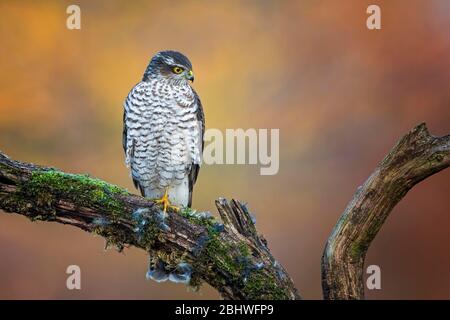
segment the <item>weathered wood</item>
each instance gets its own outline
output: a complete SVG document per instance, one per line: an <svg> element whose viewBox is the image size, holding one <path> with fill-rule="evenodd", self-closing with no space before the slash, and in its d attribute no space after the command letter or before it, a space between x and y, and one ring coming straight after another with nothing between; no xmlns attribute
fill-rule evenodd
<svg viewBox="0 0 450 320"><path fill-rule="evenodd" d="M450 135L442 137L434 137L429 134L425 124L420 124L403 137L393 148L363 185L357 191L334 228L327 242L322 258L322 286L325 299L364 299L363 267L366 253L372 241L396 204L400 201L413 186L430 176L450 166Z"/></svg>
<svg viewBox="0 0 450 320"><path fill-rule="evenodd" d="M257 232L246 207L236 200L230 202L220 198L216 203L225 224L207 214L186 210L180 213L169 212L166 218L162 215L161 208L148 199L132 194L121 188L87 176L70 174L53 169L15 161L0 153L0 208L7 212L21 214L33 220L50 221L71 225L106 238L107 244L116 246L120 250L130 245L141 248L162 259L169 268L174 268L181 263L188 263L192 272L189 285L197 288L203 280L215 287L225 299L296 299L300 298L291 278L271 254L264 240Z"/></svg>
<svg viewBox="0 0 450 320"><path fill-rule="evenodd" d="M218 199L216 203L222 222L207 214L186 210L180 213L170 213L164 218L161 214L161 209L149 200L129 193L125 190L102 181L83 175L69 174L53 169L15 161L0 153L0 210L21 214L33 220L52 221L75 226L87 231L104 236L109 244L117 246L120 250L127 246L135 246L146 250L159 257L169 266L175 267L181 263L188 263L193 271L189 285L196 287L204 280L214 287L227 299L296 299L300 298L291 278L271 254L263 237L258 234L251 217L245 205L235 200ZM364 299L363 271L365 255L372 241L393 208L415 184L450 166L450 136L434 137L429 134L425 125L421 124L412 130L399 141L363 185L359 188L340 218L327 242L322 258L322 284L325 299Z"/></svg>

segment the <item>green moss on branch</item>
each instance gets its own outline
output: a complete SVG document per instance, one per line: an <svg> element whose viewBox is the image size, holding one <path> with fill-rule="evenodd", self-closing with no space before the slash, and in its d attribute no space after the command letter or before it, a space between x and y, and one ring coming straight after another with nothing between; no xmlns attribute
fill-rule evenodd
<svg viewBox="0 0 450 320"><path fill-rule="evenodd" d="M7 211L20 213L33 220L52 221L73 225L90 232L103 236L109 245L115 246L120 250L129 245L143 248L164 261L169 268L174 268L184 261L194 267L190 285L195 287L204 280L221 291L225 297L256 299L290 299L289 288L285 290L274 266L269 265L267 256L262 257L252 244L239 236L235 237L232 230L207 213L197 213L191 209L186 209L179 214L188 220L182 221L178 218L171 217L166 221L158 209L130 194L124 189L85 175L69 174L60 171L12 161L5 157L0 164L0 198L1 208ZM262 262L266 259L266 267ZM166 247L165 242L171 242Z"/></svg>
<svg viewBox="0 0 450 320"><path fill-rule="evenodd" d="M225 241L221 237L221 232L217 228L217 221L213 218L200 219L197 217L193 218L191 214L189 218L193 223L197 223L207 227L208 237L204 245L201 253L196 262L196 266L208 266L211 272L211 277L214 279L209 283L214 283L218 286L225 285L232 285L232 287L239 288L244 295L246 299L290 299L289 292L280 287L279 282L276 278L279 275L268 272L261 267L255 267L254 257L251 256L252 248L244 241L236 243ZM197 277L193 277L192 284L198 285Z"/></svg>
<svg viewBox="0 0 450 320"><path fill-rule="evenodd" d="M38 204L45 207L52 208L55 201L60 198L69 200L79 207L94 207L100 209L101 211L110 213L113 217L120 217L124 212L124 208L123 203L116 198L117 195L125 195L129 193L126 190L121 188L90 177L86 175L69 174L53 170L47 171L36 171L32 172L30 179L24 182L20 185L20 192L24 193L30 198L35 198Z"/></svg>

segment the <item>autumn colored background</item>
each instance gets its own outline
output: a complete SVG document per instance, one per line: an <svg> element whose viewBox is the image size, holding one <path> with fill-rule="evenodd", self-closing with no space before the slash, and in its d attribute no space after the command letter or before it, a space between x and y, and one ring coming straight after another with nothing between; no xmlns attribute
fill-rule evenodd
<svg viewBox="0 0 450 320"><path fill-rule="evenodd" d="M161 49L177 49L190 57L196 76L195 87L204 102L207 128L280 128L280 170L276 176L259 176L259 167L246 165L203 165L194 194L194 208L216 212L213 203L218 196L235 197L247 202L257 218L257 227L265 236L275 257L286 267L304 298L321 299L320 259L326 239L348 201L399 137L424 120L434 135L450 134L450 1L415 0L363 1L255 1L226 1L0 1L0 150L17 159L56 167L71 172L86 173L135 191L125 168L121 142L122 102L133 85L139 81L151 56ZM172 282L160 284L146 280L147 256L141 249L126 249L122 254L113 250L103 251L104 240L69 226L29 221L22 216L0 213L0 299L24 298L207 299L220 297L206 284L197 294ZM382 272L382 290L366 291L371 299L450 298L450 173L449 169L425 181L413 189L394 210L369 250L365 265L378 264ZM382 30L372 32L365 27L368 4L379 4L382 10ZM82 290L67 291L65 269L70 264L80 265L82 273ZM82 30L66 29L66 6L77 3L81 8Z"/></svg>

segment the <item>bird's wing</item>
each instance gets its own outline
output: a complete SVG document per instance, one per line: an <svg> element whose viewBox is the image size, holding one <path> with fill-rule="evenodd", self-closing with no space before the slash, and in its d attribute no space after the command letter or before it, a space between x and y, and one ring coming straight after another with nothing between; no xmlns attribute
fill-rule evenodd
<svg viewBox="0 0 450 320"><path fill-rule="evenodd" d="M199 148L200 158L203 152L204 140L205 122L203 109L200 98L194 90L195 99L194 102L197 106L196 116L197 120L200 124L199 137ZM189 190L189 198L188 207L191 207L192 201L193 187L196 182L200 168L200 163L193 162L190 167L188 174Z"/></svg>

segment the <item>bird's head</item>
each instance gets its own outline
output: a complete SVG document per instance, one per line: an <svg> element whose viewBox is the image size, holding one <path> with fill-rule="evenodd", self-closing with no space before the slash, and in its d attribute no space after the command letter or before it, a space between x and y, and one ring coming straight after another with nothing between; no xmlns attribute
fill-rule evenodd
<svg viewBox="0 0 450 320"><path fill-rule="evenodd" d="M194 75L192 69L192 65L188 58L180 52L174 51L161 51L156 54L151 60L144 74L144 81L152 78L173 80L173 82L181 84L190 81L194 82Z"/></svg>

